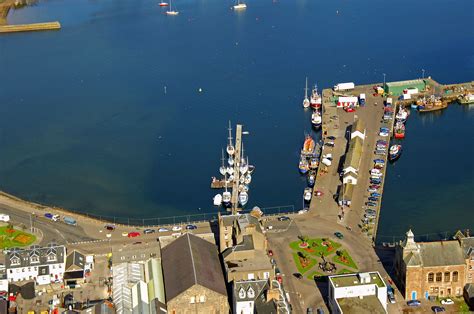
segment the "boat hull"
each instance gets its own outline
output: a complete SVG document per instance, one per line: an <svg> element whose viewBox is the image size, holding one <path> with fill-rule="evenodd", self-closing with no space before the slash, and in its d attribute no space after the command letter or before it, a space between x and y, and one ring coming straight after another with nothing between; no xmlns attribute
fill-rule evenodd
<svg viewBox="0 0 474 314"><path fill-rule="evenodd" d="M397 139L401 139L405 138L405 133L395 133L395 138Z"/></svg>

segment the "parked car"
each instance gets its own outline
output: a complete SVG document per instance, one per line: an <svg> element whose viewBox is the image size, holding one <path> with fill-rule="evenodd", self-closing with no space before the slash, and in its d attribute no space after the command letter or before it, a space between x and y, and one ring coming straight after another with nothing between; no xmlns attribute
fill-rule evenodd
<svg viewBox="0 0 474 314"><path fill-rule="evenodd" d="M186 227L186 230L196 230L198 227L196 225L192 224L188 224Z"/></svg>
<svg viewBox="0 0 474 314"><path fill-rule="evenodd" d="M452 299L448 298L447 299L441 300L441 304L446 305L450 305L454 304L454 301Z"/></svg>
<svg viewBox="0 0 474 314"><path fill-rule="evenodd" d="M105 229L109 231L114 231L116 227L115 226L115 225L108 224L104 226Z"/></svg>
<svg viewBox="0 0 474 314"><path fill-rule="evenodd" d="M390 303L396 303L396 302L393 292L389 292L391 293L388 293L388 298Z"/></svg>
<svg viewBox="0 0 474 314"><path fill-rule="evenodd" d="M138 232L129 232L127 236L130 238L132 238L140 236L140 233Z"/></svg>
<svg viewBox="0 0 474 314"><path fill-rule="evenodd" d="M303 210L299 210L298 213L299 214L304 214L308 212L308 209L301 209Z"/></svg>
<svg viewBox="0 0 474 314"><path fill-rule="evenodd" d="M364 214L364 217L370 219L375 219L376 217L376 215L374 214Z"/></svg>
<svg viewBox="0 0 474 314"><path fill-rule="evenodd" d="M421 305L421 302L418 300L409 300L408 302L407 300L407 305L409 306L416 307Z"/></svg>
<svg viewBox="0 0 474 314"><path fill-rule="evenodd" d="M378 201L378 197L369 197L368 200L373 202L377 202Z"/></svg>
<svg viewBox="0 0 474 314"><path fill-rule="evenodd" d="M150 234L155 233L155 230L153 229L146 229L142 232L145 234Z"/></svg>
<svg viewBox="0 0 474 314"><path fill-rule="evenodd" d="M169 230L170 229L164 228L159 228L158 232L168 232Z"/></svg>
<svg viewBox="0 0 474 314"><path fill-rule="evenodd" d="M324 143L324 145L330 147L334 147L335 145L335 143L331 141L332 142L328 142Z"/></svg>
<svg viewBox="0 0 474 314"><path fill-rule="evenodd" d="M290 220L290 217L286 216L280 216L279 218L278 216L278 221L286 221Z"/></svg>
<svg viewBox="0 0 474 314"><path fill-rule="evenodd" d="M180 226L173 226L172 229L172 231L181 231L182 229L182 227Z"/></svg>
<svg viewBox="0 0 474 314"><path fill-rule="evenodd" d="M0 221L5 222L9 222L10 220L10 216L6 214L0 214Z"/></svg>
<svg viewBox="0 0 474 314"><path fill-rule="evenodd" d="M373 207L377 206L377 204L373 202L366 202L366 205L369 206L373 206Z"/></svg>
<svg viewBox="0 0 474 314"><path fill-rule="evenodd" d="M434 313L439 313L444 312L447 310L443 307L439 306L432 306L431 308Z"/></svg>
<svg viewBox="0 0 474 314"><path fill-rule="evenodd" d="M334 140L333 141L337 138L336 137L332 136L327 136L326 138L330 140Z"/></svg>
<svg viewBox="0 0 474 314"><path fill-rule="evenodd" d="M337 238L342 239L344 237L342 233L340 232L335 232L334 234Z"/></svg>
<svg viewBox="0 0 474 314"><path fill-rule="evenodd" d="M302 274L297 272L298 273L293 273L293 277L294 276L298 279L302 279L303 278Z"/></svg>
<svg viewBox="0 0 474 314"><path fill-rule="evenodd" d="M129 233L127 232L122 232L122 236L127 237Z"/></svg>

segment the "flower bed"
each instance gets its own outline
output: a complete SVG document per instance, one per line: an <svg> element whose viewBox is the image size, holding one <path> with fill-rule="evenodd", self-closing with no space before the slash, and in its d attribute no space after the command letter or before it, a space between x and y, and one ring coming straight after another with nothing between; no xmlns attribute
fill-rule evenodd
<svg viewBox="0 0 474 314"><path fill-rule="evenodd" d="M348 252L346 250L342 250L340 256L335 255L332 260L336 263L341 264L346 266L357 270L358 268L354 261L352 259Z"/></svg>
<svg viewBox="0 0 474 314"><path fill-rule="evenodd" d="M296 253L294 253L293 256L296 266L299 272L302 274L306 272L314 266L317 262L314 258L308 257L307 257L305 262L303 258L302 258Z"/></svg>

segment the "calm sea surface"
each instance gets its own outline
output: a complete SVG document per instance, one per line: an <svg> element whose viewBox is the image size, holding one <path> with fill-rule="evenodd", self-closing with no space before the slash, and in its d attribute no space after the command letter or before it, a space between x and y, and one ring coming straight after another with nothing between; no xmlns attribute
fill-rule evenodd
<svg viewBox="0 0 474 314"><path fill-rule="evenodd" d="M232 1L174 0L179 16L166 16L155 0L124 1L42 0L35 6L10 12L9 23L21 23L60 20L62 31L16 34L0 36L0 188L23 198L97 214L139 217L158 217L214 211L211 201L214 192L209 189L210 177L218 174L221 151L226 142L228 120L242 123L251 134L245 137L245 149L257 169L254 175L249 204L264 207L293 204L299 209L305 182L297 172L298 154L305 132L310 132L310 113L302 111L301 102L305 77L325 88L342 81L353 81L358 84L382 81L385 72L389 81L421 77L421 69L442 83L468 81L474 77L473 17L474 5L471 0L447 1L389 1L249 0L246 12L231 11ZM402 234L410 225L418 232L434 232L474 226L473 201L473 112L466 107L452 106L440 115L410 116L404 155L389 171L383 202L380 235Z"/></svg>

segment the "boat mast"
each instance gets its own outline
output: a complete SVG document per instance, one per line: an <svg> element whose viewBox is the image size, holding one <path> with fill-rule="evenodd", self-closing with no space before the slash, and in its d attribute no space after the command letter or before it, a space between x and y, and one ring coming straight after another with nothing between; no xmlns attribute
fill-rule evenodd
<svg viewBox="0 0 474 314"><path fill-rule="evenodd" d="M305 99L309 98L308 97L308 92L307 94L308 90L308 79L306 76L305 94Z"/></svg>
<svg viewBox="0 0 474 314"><path fill-rule="evenodd" d="M240 178L240 169L241 151L242 129L242 125L238 124L236 126L236 134L235 151L234 156L235 154L234 163L234 179L232 189L232 214L237 214L238 210L238 190Z"/></svg>
<svg viewBox="0 0 474 314"><path fill-rule="evenodd" d="M232 146L233 146L232 143L232 131L231 122L229 119L229 128L228 126L229 135L228 140L229 138L229 145Z"/></svg>

